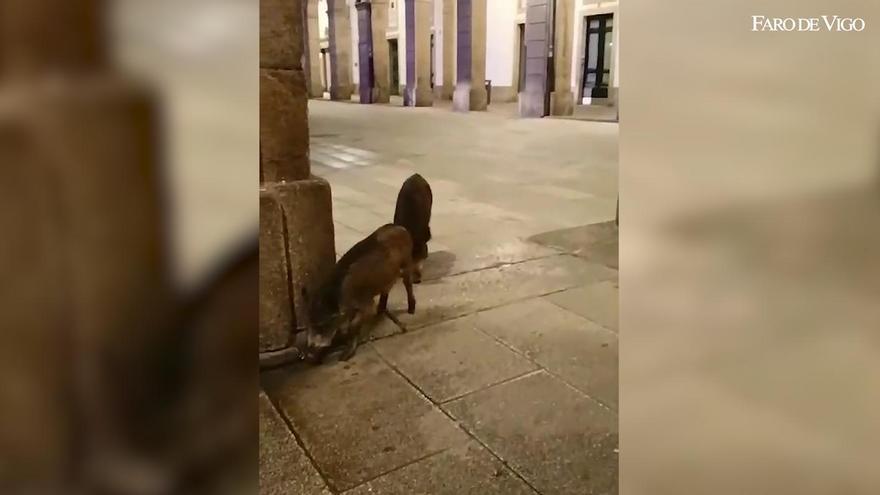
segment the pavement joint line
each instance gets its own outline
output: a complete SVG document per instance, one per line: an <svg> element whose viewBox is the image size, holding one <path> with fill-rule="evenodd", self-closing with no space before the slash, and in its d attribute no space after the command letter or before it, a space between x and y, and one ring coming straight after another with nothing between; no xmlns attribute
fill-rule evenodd
<svg viewBox="0 0 880 495"><path fill-rule="evenodd" d="M417 330L438 324L460 319L480 312L501 307L506 305L535 297L542 297L582 286L578 285L572 287L550 292L544 295L534 296L530 296L483 309L479 309L471 313L458 314L446 319L420 324L409 328L392 313L390 311L386 312L386 316L405 333ZM444 278L449 278L470 273L474 273L485 270L494 269L504 266L509 266L517 264L560 256L562 254L553 254L542 257L539 257L506 264L499 266L482 268L460 273L448 275L434 279L424 279L427 281L440 280ZM370 339L370 341L377 341L392 337L399 334L394 334Z"/></svg>
<svg viewBox="0 0 880 495"><path fill-rule="evenodd" d="M563 307L552 300L542 296L542 299L544 299L558 308L581 319L583 319L595 325L604 330L613 334L619 338L619 332L615 331L607 326L588 317L575 312L568 308Z"/></svg>
<svg viewBox="0 0 880 495"><path fill-rule="evenodd" d="M273 398L267 391L263 390L275 410L293 437L296 443L306 456L312 466L316 471L327 488L333 495L338 495L340 492L320 468L311 453L306 447L304 443L295 430L292 421L284 412L277 400Z"/></svg>
<svg viewBox="0 0 880 495"><path fill-rule="evenodd" d="M378 341L394 337L403 333L409 333L423 330L438 325L447 323L458 320L484 312L523 302L529 300L542 298L576 288L583 287L582 285L574 285L576 286L567 287L542 294L529 296L509 301L490 307L478 309L472 312L455 315L448 318L424 323L411 327L407 327L390 312L386 313L387 317L401 329L401 333L397 333L368 340L372 342Z"/></svg>
<svg viewBox="0 0 880 495"><path fill-rule="evenodd" d="M459 272L455 272L436 277L423 279L425 281L435 281L453 277L475 273L482 271L512 266L528 262L546 259L560 256L569 253L554 253L541 256L532 257L510 262L497 262L487 266Z"/></svg>
<svg viewBox="0 0 880 495"><path fill-rule="evenodd" d="M441 406L447 405L455 401L466 398L479 392L484 391L497 386L503 385L517 381L547 370L533 362L532 364L536 364L537 368L527 372L496 382L486 385L482 387L439 402L436 403Z"/></svg>
<svg viewBox="0 0 880 495"><path fill-rule="evenodd" d="M343 495L380 478L387 475L398 471L417 463L443 453L458 446L451 446L425 455L383 472L377 475L367 479L348 489L339 494Z"/></svg>
<svg viewBox="0 0 880 495"><path fill-rule="evenodd" d="M480 308L475 311L458 315L445 319L432 322L427 322L419 324L407 329L408 332L422 329L436 324L443 323L454 320L499 308L513 304L520 303L532 299L545 297L551 295L582 286L578 285L574 285L551 291L546 293L526 296L501 303L490 307Z"/></svg>
<svg viewBox="0 0 880 495"><path fill-rule="evenodd" d="M338 223L344 227L345 227L360 234L363 234L360 230L353 227L345 223L341 222L335 218L333 219L334 223ZM335 228L334 230L334 235L335 233Z"/></svg>
<svg viewBox="0 0 880 495"><path fill-rule="evenodd" d="M474 325L475 329L480 332L495 340L512 351L531 362L545 371L552 377L555 378L578 394L594 402L603 408L617 415L619 414L617 410L611 407L600 400L581 390L570 383L559 375L548 369L530 357L525 353L516 348L502 339Z"/></svg>
<svg viewBox="0 0 880 495"><path fill-rule="evenodd" d="M443 414L471 439L479 444L528 487L537 495L543 495L529 481L516 470L503 458L466 428L461 422L449 413L439 404L435 402L396 366L383 356L375 346L371 346L381 360L403 379L426 401Z"/></svg>

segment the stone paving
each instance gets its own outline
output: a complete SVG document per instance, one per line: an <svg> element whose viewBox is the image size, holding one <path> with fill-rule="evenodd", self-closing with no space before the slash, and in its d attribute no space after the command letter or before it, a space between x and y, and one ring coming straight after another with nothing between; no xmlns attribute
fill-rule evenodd
<svg viewBox="0 0 880 495"><path fill-rule="evenodd" d="M617 232L613 225L617 194L617 124L556 119L519 120L510 104L492 104L488 113L453 114L443 102L433 109L311 101L310 108L313 172L328 179L333 189L337 255L392 218L398 186L416 170L430 181L434 195L431 244L422 284L416 285L417 313L406 314L404 289L396 287L389 300L389 316L374 316L371 338L348 363L331 356L318 368L298 364L263 372L261 402L261 492L300 494L617 494L618 441Z"/></svg>

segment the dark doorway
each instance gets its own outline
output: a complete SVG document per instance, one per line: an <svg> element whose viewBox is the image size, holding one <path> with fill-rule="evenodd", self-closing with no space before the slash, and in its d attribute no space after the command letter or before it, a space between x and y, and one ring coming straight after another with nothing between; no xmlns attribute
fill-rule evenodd
<svg viewBox="0 0 880 495"><path fill-rule="evenodd" d="M323 88L323 92L329 92L328 66L328 62L329 64L327 49L325 48L320 48L321 72L321 79Z"/></svg>
<svg viewBox="0 0 880 495"><path fill-rule="evenodd" d="M390 83L389 94L394 95L399 95L399 66L398 43L398 39L388 39L389 47L389 56L390 78Z"/></svg>
<svg viewBox="0 0 880 495"><path fill-rule="evenodd" d="M435 85L435 35L432 33L430 37L430 87L433 89Z"/></svg>
<svg viewBox="0 0 880 495"><path fill-rule="evenodd" d="M610 71L612 56L612 38L613 23L612 14L589 16L586 20L586 36L582 61L583 73L583 82L581 90L581 98L607 98L610 79Z"/></svg>
<svg viewBox="0 0 880 495"><path fill-rule="evenodd" d="M524 91L525 87L526 71L526 60L525 29L525 24L523 23L518 24L518 51L519 57L518 72L517 91L518 93Z"/></svg>
<svg viewBox="0 0 880 495"><path fill-rule="evenodd" d="M551 93L555 91L555 49L554 45L555 41L556 11L556 0L551 0L550 4L549 33L549 54L547 60L547 67L546 74L547 80L545 86L546 89L544 94L545 102L546 115L549 115L550 104L551 100Z"/></svg>

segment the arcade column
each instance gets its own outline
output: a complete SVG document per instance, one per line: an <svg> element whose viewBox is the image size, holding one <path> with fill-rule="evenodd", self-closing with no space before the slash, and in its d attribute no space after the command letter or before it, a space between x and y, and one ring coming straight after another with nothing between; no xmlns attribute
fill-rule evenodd
<svg viewBox="0 0 880 495"><path fill-rule="evenodd" d="M261 364L268 364L296 357L296 339L308 326L308 311L302 294L303 288L312 295L330 274L335 264L335 249L330 186L324 179L311 175L309 157L309 141L307 111L308 100L302 64L302 0L261 0L260 53L260 324L259 347Z"/></svg>
<svg viewBox="0 0 880 495"><path fill-rule="evenodd" d="M486 45L486 0L458 0L456 8L457 31L456 70L456 86L453 98L453 109L457 111L486 110L487 104L487 95L485 87Z"/></svg>

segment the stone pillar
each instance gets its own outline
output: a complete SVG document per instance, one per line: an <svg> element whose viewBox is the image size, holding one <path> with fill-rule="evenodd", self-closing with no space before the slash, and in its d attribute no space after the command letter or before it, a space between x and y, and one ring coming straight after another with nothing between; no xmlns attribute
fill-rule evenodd
<svg viewBox="0 0 880 495"><path fill-rule="evenodd" d="M442 55L443 77L441 98L447 100L452 100L455 86L455 61L456 39L456 24L455 20L456 4L456 0L442 0L443 4L442 13L443 11L442 24L443 35L442 44Z"/></svg>
<svg viewBox="0 0 880 495"><path fill-rule="evenodd" d="M457 23L456 78L456 86L453 98L453 109L457 111L485 110L487 106L487 94L485 88L486 38L486 0L458 0L456 16Z"/></svg>
<svg viewBox="0 0 880 495"><path fill-rule="evenodd" d="M388 103L390 99L390 71L389 48L386 35L388 23L388 0L371 0L371 20L373 55L373 74L374 82L372 98L375 103Z"/></svg>
<svg viewBox="0 0 880 495"><path fill-rule="evenodd" d="M430 46L432 4L430 0L405 0L406 38L406 73L407 77L404 106L431 106L433 102L433 92L431 87Z"/></svg>
<svg viewBox="0 0 880 495"><path fill-rule="evenodd" d="M307 84L309 96L313 98L322 98L324 90L321 75L323 70L320 52L320 37L318 15L319 17L318 0L302 0L304 11L303 17L305 38L304 39L304 55L305 63L304 68L307 75Z"/></svg>
<svg viewBox="0 0 880 495"><path fill-rule="evenodd" d="M553 43L554 89L550 97L550 115L573 115L574 99L571 89L571 72L573 44L573 34L574 0L555 0L555 14Z"/></svg>
<svg viewBox="0 0 880 495"><path fill-rule="evenodd" d="M327 182L310 174L306 86L301 62L303 45L301 12L303 0L261 0L260 103L260 168L261 172L260 205L260 335L259 344L261 363L270 362L281 356L295 356L294 343L297 333L308 326L308 313L302 297L303 287L312 294L331 272L335 263L334 237L330 188Z"/></svg>
<svg viewBox="0 0 880 495"><path fill-rule="evenodd" d="M522 117L542 117L548 115L550 99L549 88L549 64L550 44L552 37L552 0L528 0L525 31L526 61L525 89L519 96L519 112Z"/></svg>
<svg viewBox="0 0 880 495"><path fill-rule="evenodd" d="M346 101L350 100L353 90L352 78L351 29L349 15L349 7L346 0L327 0L329 24L329 45L331 69L330 80L330 96L332 100L341 100Z"/></svg>
<svg viewBox="0 0 880 495"><path fill-rule="evenodd" d="M373 54L371 8L370 2L366 1L358 1L355 5L357 10L359 78L358 90L359 94L359 102L363 104L373 103L373 90L374 86L373 67Z"/></svg>

